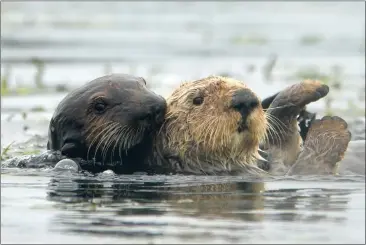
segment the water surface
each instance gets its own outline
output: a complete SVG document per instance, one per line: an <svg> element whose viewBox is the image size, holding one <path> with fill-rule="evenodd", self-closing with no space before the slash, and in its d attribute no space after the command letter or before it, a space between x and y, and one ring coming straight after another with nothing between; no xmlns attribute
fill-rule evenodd
<svg viewBox="0 0 366 245"><path fill-rule="evenodd" d="M108 72L125 72L145 77L151 89L166 97L182 80L195 79L212 74L226 74L244 81L262 98L300 80L297 71L310 67L327 74L336 66L341 67L341 88L337 90L332 84L328 98L332 98L332 110L349 121L354 137L364 139L365 71L364 37L365 3L347 2L317 3L313 2L223 3L142 2L138 3L112 2L75 3L53 2L27 2L1 3L1 76L7 78L9 89L28 88L28 93L7 94L1 97L1 149L15 142L8 153L13 156L45 150L48 123L56 106L68 91L52 92L54 87L61 84L69 90ZM63 172L53 172L49 169L25 170L3 168L1 175L1 243L8 243L256 243L365 243L365 176L321 177L317 176L271 179L260 182L243 177L171 176L146 176L142 175L120 176L105 174L94 176ZM41 79L46 89L39 91L34 88L38 70L33 59L42 60L44 69ZM318 112L319 117L325 114L326 99L310 104L309 109ZM276 55L277 59L269 80L265 72Z"/></svg>

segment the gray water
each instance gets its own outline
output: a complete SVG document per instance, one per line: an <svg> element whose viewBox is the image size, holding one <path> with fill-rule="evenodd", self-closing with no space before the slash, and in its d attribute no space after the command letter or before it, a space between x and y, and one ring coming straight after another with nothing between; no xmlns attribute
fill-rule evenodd
<svg viewBox="0 0 366 245"><path fill-rule="evenodd" d="M335 65L341 67L341 89L332 88L327 97L332 98L331 110L349 121L352 129L352 122L359 120L364 129L365 101L365 8L362 2L346 2L318 3L312 2L212 3L147 2L131 3L124 2L56 3L32 2L1 3L1 75L6 77L10 91L22 88L23 93L10 93L1 97L1 149L14 142L8 153L9 157L44 150L48 124L54 109L67 92L54 92L54 87L62 84L69 90L106 73L123 72L145 77L151 89L166 97L182 80L196 79L212 74L226 74L246 82L259 96L265 97L301 79L295 73L303 68L314 67L323 73L329 73ZM117 176L105 173L93 176L64 172L54 172L49 169L33 170L1 169L1 243L8 243L365 243L365 176L321 177L317 176L271 179L262 183L242 177L172 176ZM44 62L43 90L35 87L36 66L31 61L36 58ZM325 113L326 99L310 104L309 110L318 112L318 118ZM278 57L269 80L264 72L274 54ZM353 137L364 138L364 130L353 132Z"/></svg>

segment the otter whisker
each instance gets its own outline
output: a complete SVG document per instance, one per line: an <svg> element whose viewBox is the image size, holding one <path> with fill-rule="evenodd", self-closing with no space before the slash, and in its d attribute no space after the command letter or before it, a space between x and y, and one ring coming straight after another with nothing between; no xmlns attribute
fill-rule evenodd
<svg viewBox="0 0 366 245"><path fill-rule="evenodd" d="M125 146L124 145L126 141L126 130L127 132L129 127L128 126L124 126L121 130L121 135L120 140L121 148L125 149Z"/></svg>
<svg viewBox="0 0 366 245"><path fill-rule="evenodd" d="M120 129L118 138L119 140L118 139L119 145L119 155L121 163L122 164L123 164L122 155L122 150L124 149L124 145L126 140L126 134L125 136L127 129L128 131L128 127L126 126L125 126ZM127 150L126 151L127 153Z"/></svg>
<svg viewBox="0 0 366 245"><path fill-rule="evenodd" d="M278 109L285 108L288 106L280 106L276 107L270 107L262 110L266 112L267 110Z"/></svg>
<svg viewBox="0 0 366 245"><path fill-rule="evenodd" d="M113 125L113 129L109 131L108 135L105 140L105 142L102 153L103 155L103 159L105 159L106 153L107 155L109 149L113 142L112 138L113 140L113 137L115 142L116 140L115 135L116 137L116 131L118 131L119 125L120 124L115 124L117 125ZM113 152L112 153L113 155Z"/></svg>
<svg viewBox="0 0 366 245"><path fill-rule="evenodd" d="M124 133L123 133L126 127L126 126L122 127L119 127L116 133L117 136L116 137L115 146L113 148L113 155L115 151L116 146L117 148L118 146L118 154L121 162L122 164L122 143L124 140L123 135L124 137Z"/></svg>
<svg viewBox="0 0 366 245"><path fill-rule="evenodd" d="M109 121L107 122L106 122L96 127L93 127L90 129L87 130L90 131L86 138L86 141L90 140L89 139L89 137L93 136L94 132L95 132L100 128L106 125L113 124L113 122Z"/></svg>
<svg viewBox="0 0 366 245"><path fill-rule="evenodd" d="M270 136L267 138L267 142L270 143L269 137L270 137L271 137L273 141L276 141L276 136L279 141L279 136L278 136L276 131L271 124L270 122L267 129L268 129L268 136Z"/></svg>
<svg viewBox="0 0 366 245"><path fill-rule="evenodd" d="M265 153L267 153L267 152L259 148L258 147L258 151Z"/></svg>
<svg viewBox="0 0 366 245"><path fill-rule="evenodd" d="M121 163L122 165L122 150L121 152L122 146L122 142L121 144L122 140L120 139L122 139L124 127L122 127L119 132L118 139L119 139L118 142L118 147L119 155Z"/></svg>
<svg viewBox="0 0 366 245"><path fill-rule="evenodd" d="M280 149L282 149L282 142L280 134L275 128L274 124L275 125L274 123L270 128L272 133L273 138L273 142L278 142Z"/></svg>
<svg viewBox="0 0 366 245"><path fill-rule="evenodd" d="M94 142L99 139L99 136L109 129L109 126L114 123L113 122L110 122L106 123L105 123L101 125L102 127L102 125L106 125L107 124L107 126L100 132L94 137L92 141L89 145L87 153L87 161L89 158L89 153L91 149L91 147L95 146L94 145ZM98 128L94 129L90 135L94 134L94 130L95 132L100 126ZM94 157L95 159L95 156Z"/></svg>
<svg viewBox="0 0 366 245"><path fill-rule="evenodd" d="M116 148L119 143L120 135L120 131L122 127L120 126L116 128L114 146L112 149L112 153L111 162L112 164L112 160L114 157L114 153Z"/></svg>
<svg viewBox="0 0 366 245"><path fill-rule="evenodd" d="M281 147L283 136L284 130L278 122L280 122L272 115L268 114L269 127L270 131L272 131L277 137L279 145L280 143L280 149ZM275 129L276 127L277 129L277 130Z"/></svg>
<svg viewBox="0 0 366 245"><path fill-rule="evenodd" d="M129 132L129 136L128 147L127 145L128 149L134 144L135 140L135 136L138 134L139 134L140 129L139 127L136 129L130 128ZM128 154L127 152L126 150L126 154ZM135 133L132 133L133 132Z"/></svg>
<svg viewBox="0 0 366 245"><path fill-rule="evenodd" d="M275 116L274 115L269 113L265 113L265 116L268 118L269 117L274 120L278 123L281 124L282 127L285 128L286 128L286 126L284 122L283 122Z"/></svg>
<svg viewBox="0 0 366 245"><path fill-rule="evenodd" d="M105 145L105 142L104 142L107 137L108 136L110 131L114 129L114 127L115 123L114 123L110 125L109 124L108 130L106 132L101 138L96 147L95 154L94 153L94 158L96 158L96 155L100 146L103 145ZM104 162L104 158L103 156L102 162Z"/></svg>
<svg viewBox="0 0 366 245"><path fill-rule="evenodd" d="M133 139L134 134L138 132L131 127L126 127L123 132L123 148L125 152L125 154L128 154L128 149L134 144Z"/></svg>
<svg viewBox="0 0 366 245"><path fill-rule="evenodd" d="M272 124L273 123L275 123L276 127L277 125L279 129L285 131L286 131L287 127L282 121L275 116L270 114L266 114L266 116L269 116L266 118L271 119Z"/></svg>
<svg viewBox="0 0 366 245"><path fill-rule="evenodd" d="M285 127L283 123L283 125L281 124L282 122L278 119L277 118L272 116L271 119L275 127L277 127L277 130L278 128L280 134L282 135L280 136L284 136L284 135L289 129Z"/></svg>
<svg viewBox="0 0 366 245"><path fill-rule="evenodd" d="M104 146L103 147L101 151L102 159L103 163L104 162L106 161L105 156L106 158L106 150L108 150L109 143L109 139L114 135L110 134L114 131L116 126L118 126L118 124L114 124L110 126L110 131L109 129L106 133L102 138L100 143Z"/></svg>
<svg viewBox="0 0 366 245"><path fill-rule="evenodd" d="M105 159L106 153L107 155L109 149L113 142L112 138L113 140L113 137L115 142L116 140L115 135L116 137L116 132L118 132L119 125L117 124L116 126L115 124L113 130L109 132L109 136L106 139L106 143L104 147L103 148L103 159ZM113 154L113 150L111 153L112 156L110 160L111 160L112 163Z"/></svg>
<svg viewBox="0 0 366 245"><path fill-rule="evenodd" d="M128 127L125 134L127 134L124 137L124 149L126 154L128 154L127 150L131 147L130 146L132 140L131 131L132 131L131 127Z"/></svg>
<svg viewBox="0 0 366 245"><path fill-rule="evenodd" d="M109 143L108 139L109 139L111 134L109 133L114 130L114 124L109 131L104 135L106 136L103 136L102 148L101 152L102 158L103 160L101 161L105 162L105 150L107 146Z"/></svg>

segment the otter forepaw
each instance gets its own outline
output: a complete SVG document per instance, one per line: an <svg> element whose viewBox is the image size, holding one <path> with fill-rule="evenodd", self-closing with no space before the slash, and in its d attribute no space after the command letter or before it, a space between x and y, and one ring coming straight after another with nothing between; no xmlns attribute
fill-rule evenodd
<svg viewBox="0 0 366 245"><path fill-rule="evenodd" d="M310 128L305 141L303 150L300 154L295 164L293 165L288 174L335 174L337 170L337 163L342 160L346 151L351 138L351 134L348 128L347 122L343 119L337 116L324 116L323 118L314 120Z"/></svg>
<svg viewBox="0 0 366 245"><path fill-rule="evenodd" d="M298 108L298 112L308 104L316 101L326 96L329 91L329 87L325 84L324 84L317 80L305 80L305 81L293 85L288 87L282 91L276 96L271 104L270 108L274 109L279 107L290 106L295 106Z"/></svg>
<svg viewBox="0 0 366 245"><path fill-rule="evenodd" d="M303 91L304 93L303 101L302 102L306 104L316 101L326 96L329 92L329 87L325 84L324 84L317 80L304 80L304 81L300 83L300 91Z"/></svg>

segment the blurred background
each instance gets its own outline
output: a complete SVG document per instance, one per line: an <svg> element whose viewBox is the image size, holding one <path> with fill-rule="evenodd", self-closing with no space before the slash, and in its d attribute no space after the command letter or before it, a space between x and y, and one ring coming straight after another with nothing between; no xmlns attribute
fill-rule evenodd
<svg viewBox="0 0 366 245"><path fill-rule="evenodd" d="M3 145L36 133L46 136L48 123L55 107L68 91L102 75L114 72L143 76L153 90L165 97L184 80L197 79L213 74L229 76L244 81L263 98L305 78L319 78L331 87L331 91L326 98L310 105L309 109L322 114L335 114L348 118L365 118L365 2L177 2L39 2L26 2L6 2L1 4L1 95L2 117L1 144Z"/></svg>

